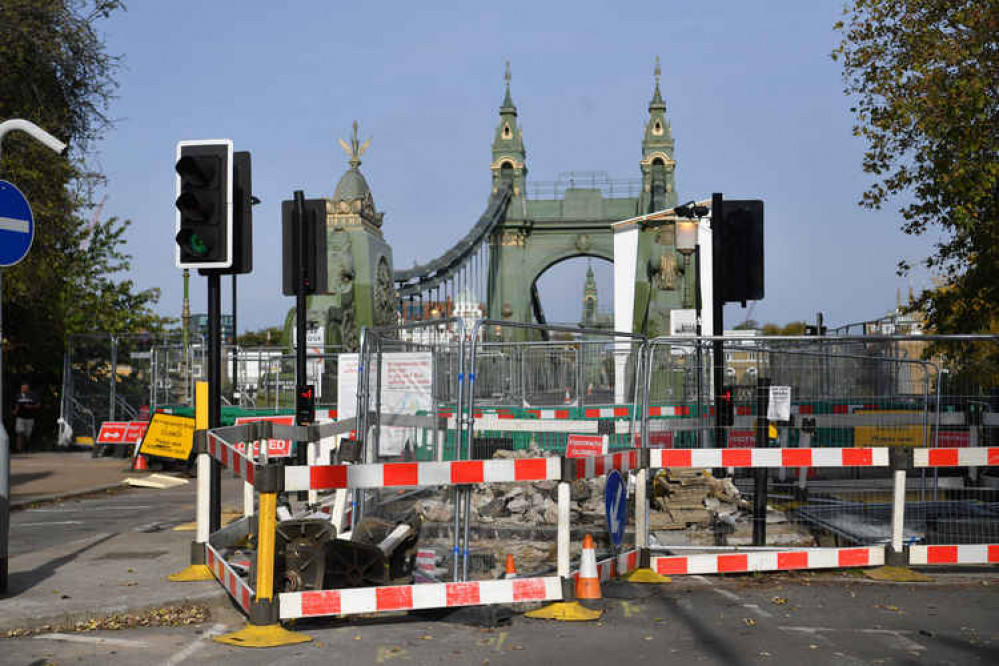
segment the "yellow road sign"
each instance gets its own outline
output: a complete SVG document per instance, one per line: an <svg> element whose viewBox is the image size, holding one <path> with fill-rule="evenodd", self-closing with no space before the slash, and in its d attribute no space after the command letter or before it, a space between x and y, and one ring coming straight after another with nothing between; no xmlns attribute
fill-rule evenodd
<svg viewBox="0 0 999 666"><path fill-rule="evenodd" d="M154 414L140 446L139 452L144 454L186 460L189 456L193 447L195 424L194 418L158 413Z"/></svg>

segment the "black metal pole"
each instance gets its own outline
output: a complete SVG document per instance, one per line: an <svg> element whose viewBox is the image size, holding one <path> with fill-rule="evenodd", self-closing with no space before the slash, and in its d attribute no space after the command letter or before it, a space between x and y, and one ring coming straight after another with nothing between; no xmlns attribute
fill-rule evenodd
<svg viewBox="0 0 999 666"><path fill-rule="evenodd" d="M755 480L754 497L753 546L764 546L766 542L766 521L768 493L768 468L758 466L754 471ZM768 439L768 427L767 416L769 396L770 378L757 377L756 402L755 446L761 448L766 446Z"/></svg>
<svg viewBox="0 0 999 666"><path fill-rule="evenodd" d="M711 217L712 243L712 335L722 337L724 329L723 314L725 283L726 279L723 262L724 229L723 224L723 195L715 192L712 196ZM722 416L720 406L724 383L724 346L721 339L717 339L712 343L713 385L715 412L715 433L713 447L722 449L725 445L725 431L721 421Z"/></svg>
<svg viewBox="0 0 999 666"><path fill-rule="evenodd" d="M309 279L306 258L308 234L306 229L307 219L304 192L299 190L294 192L294 212L293 227L295 252L296 288L296 406L299 400L298 393L307 382L306 373L306 348L307 306L306 287ZM298 465L307 465L306 447L307 443L297 441L295 458ZM302 492L297 495L300 500L306 499L308 493ZM296 425L309 425L300 422Z"/></svg>
<svg viewBox="0 0 999 666"><path fill-rule="evenodd" d="M217 273L209 273L207 277L208 287L208 324L209 346L209 404L208 425L209 429L221 426L221 371L222 367L221 350L221 276ZM221 467L218 461L211 457L210 464L210 482L209 533L214 533L221 528Z"/></svg>
<svg viewBox="0 0 999 666"><path fill-rule="evenodd" d="M237 275L233 273L232 278L232 366L231 384L232 392L231 401L233 405L237 405L237 392L239 391L237 380L238 375L237 362L237 330Z"/></svg>

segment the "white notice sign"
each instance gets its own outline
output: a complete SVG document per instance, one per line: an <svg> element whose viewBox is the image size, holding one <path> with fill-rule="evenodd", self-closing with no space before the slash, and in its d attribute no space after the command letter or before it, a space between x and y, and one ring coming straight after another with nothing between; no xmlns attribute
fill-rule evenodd
<svg viewBox="0 0 999 666"><path fill-rule="evenodd" d="M789 421L791 409L791 386L769 386L769 402L767 414L767 419L771 421Z"/></svg>

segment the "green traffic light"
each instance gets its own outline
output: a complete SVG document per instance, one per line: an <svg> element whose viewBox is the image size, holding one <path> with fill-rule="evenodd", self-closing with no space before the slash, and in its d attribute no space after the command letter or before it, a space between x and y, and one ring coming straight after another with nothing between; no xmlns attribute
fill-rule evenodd
<svg viewBox="0 0 999 666"><path fill-rule="evenodd" d="M194 233L192 233L189 238L189 243L188 241L189 248L193 254L200 257L208 253L208 246L201 237Z"/></svg>

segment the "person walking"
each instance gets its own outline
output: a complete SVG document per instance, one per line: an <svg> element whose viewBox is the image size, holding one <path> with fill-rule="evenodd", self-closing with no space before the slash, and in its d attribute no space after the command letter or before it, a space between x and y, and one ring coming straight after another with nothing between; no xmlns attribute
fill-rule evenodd
<svg viewBox="0 0 999 666"><path fill-rule="evenodd" d="M26 382L21 384L14 408L16 441L15 452L25 452L30 445L37 413L41 406L35 395L30 389L30 385Z"/></svg>

